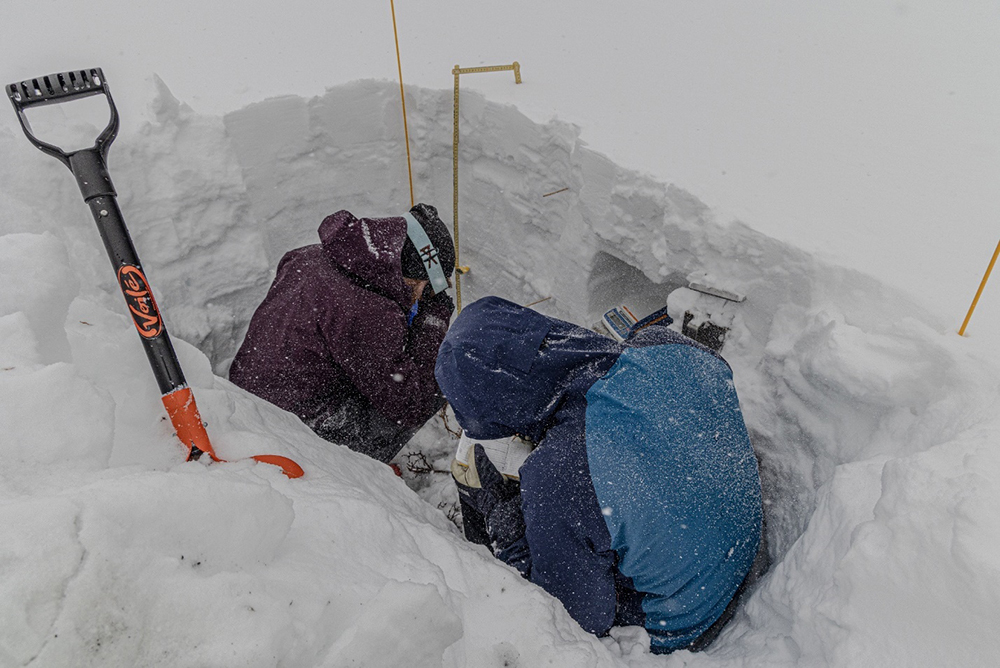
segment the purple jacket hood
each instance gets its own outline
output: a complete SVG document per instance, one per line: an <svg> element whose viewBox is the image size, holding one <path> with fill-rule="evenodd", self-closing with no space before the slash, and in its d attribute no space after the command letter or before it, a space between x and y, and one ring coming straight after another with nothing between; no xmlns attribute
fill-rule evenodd
<svg viewBox="0 0 1000 668"><path fill-rule="evenodd" d="M411 298L410 291L403 281L400 257L407 236L405 219L399 217L358 219L348 211L342 210L325 218L318 229L323 252L333 263L407 309Z"/></svg>

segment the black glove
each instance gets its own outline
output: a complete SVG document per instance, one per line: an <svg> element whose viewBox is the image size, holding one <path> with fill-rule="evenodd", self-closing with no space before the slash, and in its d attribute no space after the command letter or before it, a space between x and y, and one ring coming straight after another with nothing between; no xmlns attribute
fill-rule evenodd
<svg viewBox="0 0 1000 668"><path fill-rule="evenodd" d="M433 293L429 286L424 292L421 301L421 309L429 309L441 316L448 317L454 312L455 308L454 302L449 294L445 291L437 293Z"/></svg>
<svg viewBox="0 0 1000 668"><path fill-rule="evenodd" d="M528 562L527 545L524 538L525 526L521 505L520 482L504 478L490 460L481 444L475 444L474 449L475 463L481 487L474 501L477 510L485 519L486 531L492 543L493 551L497 557L524 573Z"/></svg>

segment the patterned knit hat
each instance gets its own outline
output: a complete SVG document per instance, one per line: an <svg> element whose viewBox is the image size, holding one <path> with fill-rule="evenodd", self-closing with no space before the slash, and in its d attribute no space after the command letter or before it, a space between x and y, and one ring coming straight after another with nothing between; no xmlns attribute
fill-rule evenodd
<svg viewBox="0 0 1000 668"><path fill-rule="evenodd" d="M409 211L420 224L434 248L418 250L408 237L404 243L401 257L403 277L419 280L429 280L428 274L423 262L428 261L439 263L446 278L451 276L455 266L455 247L450 233L447 227L440 219L435 207L420 202Z"/></svg>

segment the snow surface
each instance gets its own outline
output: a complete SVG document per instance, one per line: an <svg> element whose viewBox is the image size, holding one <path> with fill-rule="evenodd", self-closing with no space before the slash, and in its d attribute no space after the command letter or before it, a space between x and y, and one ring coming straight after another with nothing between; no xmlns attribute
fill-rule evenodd
<svg viewBox="0 0 1000 668"><path fill-rule="evenodd" d="M578 127L554 120L544 124L475 93L462 94L462 261L474 268L463 284L464 301L494 293L522 303L540 300L539 311L585 324L622 299L649 308L671 296L674 311L701 305L733 326L725 350L762 461L773 568L710 652L653 657L643 629L618 629L606 640L585 634L556 601L463 539L452 520L454 495L447 475L413 465L402 482L387 467L317 438L294 417L240 390L221 378L284 250L313 241L321 217L341 207L366 215L399 213L410 203L396 83L367 80L335 87L320 97L279 96L221 116L195 113L157 80L146 118L111 148L111 170L130 229L218 454L231 461L262 453L291 456L307 470L304 479L288 480L274 467L243 461L221 464L184 463L95 230L70 174L11 131L0 134L0 297L0 526L0 666L719 666L990 665L1000 649L993 627L1000 598L1000 465L996 355L885 284L736 223L722 224L693 194L618 165L583 144ZM410 87L407 98L418 198L451 211L451 91ZM444 469L455 441L435 418L398 461ZM747 295L739 306L695 295L682 287L696 279ZM84 137L95 129L54 114L34 124L40 134L67 128Z"/></svg>

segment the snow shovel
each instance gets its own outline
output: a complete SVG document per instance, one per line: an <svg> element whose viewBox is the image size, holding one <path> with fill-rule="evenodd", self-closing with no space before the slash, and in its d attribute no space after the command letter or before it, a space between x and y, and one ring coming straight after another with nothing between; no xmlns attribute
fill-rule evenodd
<svg viewBox="0 0 1000 668"><path fill-rule="evenodd" d="M8 85L6 89L28 140L46 154L58 159L70 169L76 178L85 202L90 208L115 272L128 309L132 317L162 396L162 401L179 439L187 449L189 461L207 454L213 461L221 461L214 452L191 391L187 383L122 216L106 163L107 152L119 130L119 116L101 69L95 68L53 74ZM99 94L105 95L110 108L110 122L96 139L93 147L69 152L38 139L33 133L24 112L27 108L65 102ZM291 459L274 455L257 455L252 459L279 466L290 479L302 476L304 471Z"/></svg>

